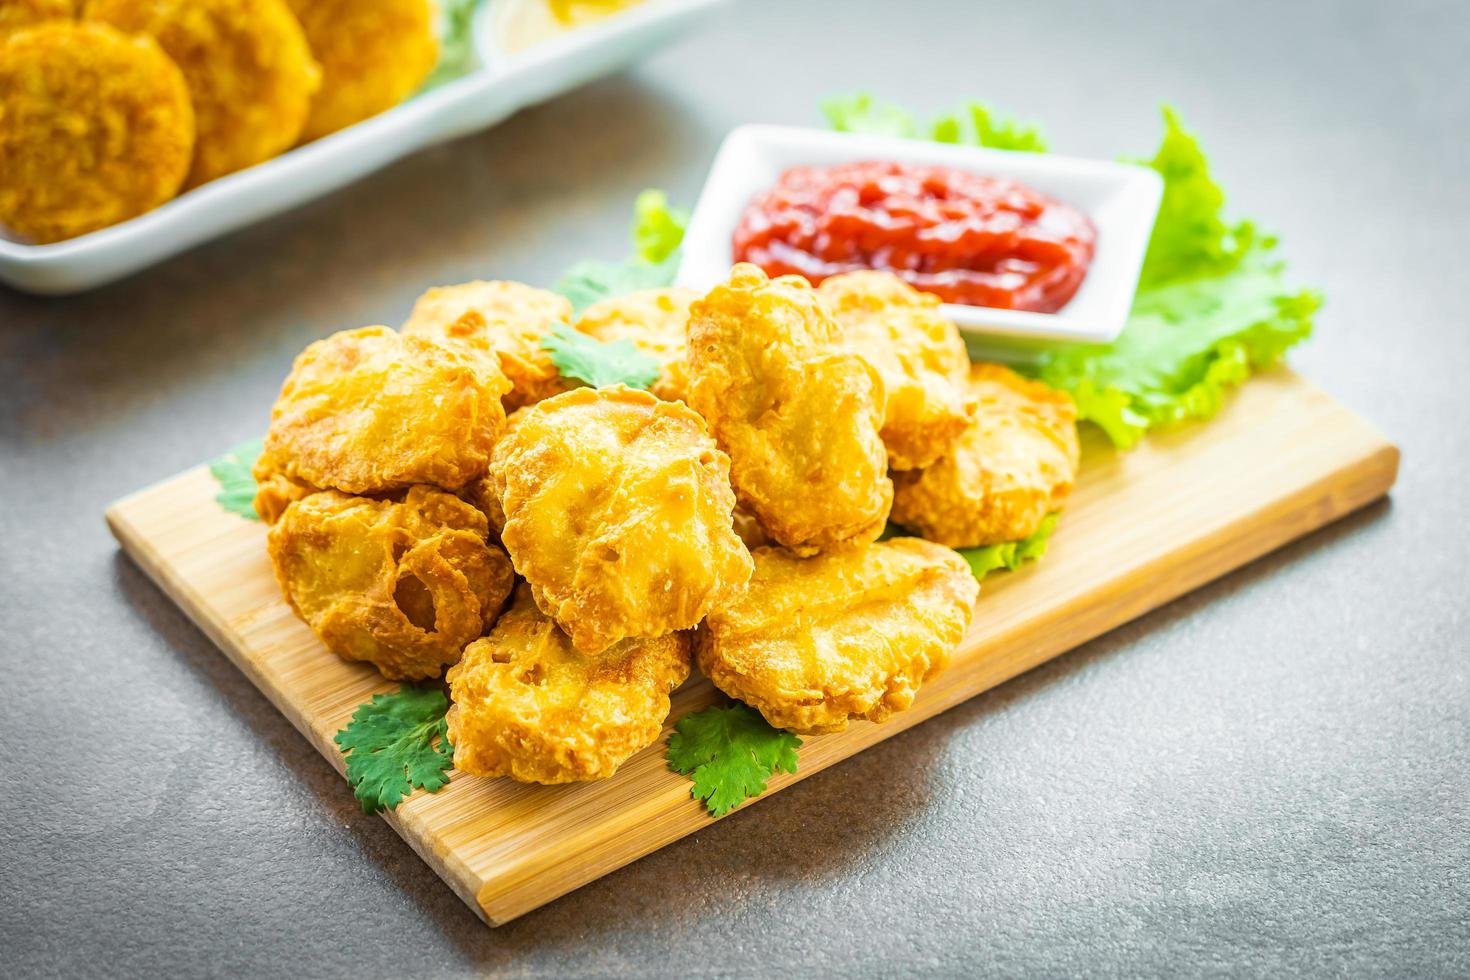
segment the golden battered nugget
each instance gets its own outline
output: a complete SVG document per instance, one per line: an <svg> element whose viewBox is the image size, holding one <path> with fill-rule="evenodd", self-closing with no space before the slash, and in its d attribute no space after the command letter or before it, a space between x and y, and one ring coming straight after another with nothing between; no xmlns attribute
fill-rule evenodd
<svg viewBox="0 0 1470 980"><path fill-rule="evenodd" d="M661 376L649 389L658 397L673 401L686 401L688 384L686 356L687 328L690 306L700 296L696 291L679 287L640 291L600 301L587 308L574 328L604 343L627 338L658 362Z"/></svg>
<svg viewBox="0 0 1470 980"><path fill-rule="evenodd" d="M991 545L1024 539L1035 532L1048 514L1063 507L1073 488L1079 460L1075 405L1068 394L1022 377L998 364L976 364L971 371L970 392L979 401L970 425L950 452L926 469L895 474L893 520L931 540L957 548Z"/></svg>
<svg viewBox="0 0 1470 980"><path fill-rule="evenodd" d="M257 474L277 474L291 482L352 493L382 493L421 482L456 491L484 474L491 449L506 424L501 399L510 386L492 359L425 337L400 335L385 326L340 332L310 345L297 358L274 407Z"/></svg>
<svg viewBox="0 0 1470 980"><path fill-rule="evenodd" d="M433 26L434 12L431 0L286 0L303 27L311 52L322 67L322 84L313 99L301 142L313 140L368 118L397 105L419 88L433 69L438 59L438 42Z"/></svg>
<svg viewBox="0 0 1470 980"><path fill-rule="evenodd" d="M892 499L886 453L880 436L886 392L880 375L865 360L841 346L839 328L808 283L797 276L771 280L755 265L738 264L729 280L692 305L689 331L690 405L704 417L720 446L730 456L732 481L740 500L775 540L799 554L812 554L837 544L876 540L884 526Z"/></svg>
<svg viewBox="0 0 1470 980"><path fill-rule="evenodd" d="M481 512L453 495L425 486L416 486L391 499L357 497L333 491L315 493L289 505L268 534L268 550L281 590L294 609L332 651L346 659L371 662L389 679L437 678L444 666L457 662L464 647L490 627L511 591L514 577L507 556L486 542L486 522Z"/></svg>
<svg viewBox="0 0 1470 980"><path fill-rule="evenodd" d="M193 163L185 185L190 188L273 157L292 146L302 131L321 74L299 23L284 0L86 0L85 18L105 22L127 32L153 36L182 70L189 87L197 123L198 138Z"/></svg>
<svg viewBox="0 0 1470 980"><path fill-rule="evenodd" d="M829 277L818 288L818 294L828 305L841 328L844 343L871 363L882 376L886 391L885 416L881 435L888 451L889 467L897 471L925 467L941 457L966 429L971 406L966 394L966 379L970 362L958 327L939 313L939 297L918 291L891 272L861 271Z"/></svg>
<svg viewBox="0 0 1470 980"><path fill-rule="evenodd" d="M851 718L879 722L910 706L921 684L944 668L968 626L980 586L964 560L952 550L919 538L900 538L827 552L805 560L776 547L755 550L755 572L745 593L732 604L713 611L696 635L696 660L717 689L758 709L773 726L807 734L841 731Z"/></svg>
<svg viewBox="0 0 1470 980"><path fill-rule="evenodd" d="M572 321L572 304L563 296L513 281L478 281L430 289L420 297L402 329L404 334L448 338L478 350L496 353L502 370L513 386L504 403L508 412L559 393L568 388L540 342L553 326Z"/></svg>
<svg viewBox="0 0 1470 980"><path fill-rule="evenodd" d="M710 437L701 418L682 403L662 401L647 392L616 386L576 389L521 410L494 450L488 474L489 488L504 519L500 537L518 572L530 583L537 605L569 633L579 652L596 655L628 637L654 637L691 627L740 592L751 572L751 557L731 526L735 497L729 485L729 461Z"/></svg>
<svg viewBox="0 0 1470 980"><path fill-rule="evenodd" d="M178 69L151 39L130 37L106 26L53 21L0 36L0 226L17 239L40 243L55 242L91 232L144 213L174 197L188 171L194 143L194 117L184 79Z"/></svg>
<svg viewBox="0 0 1470 980"><path fill-rule="evenodd" d="M670 693L687 678L690 668L689 635L677 632L656 638L622 640L595 658L578 652L564 632L538 609L524 582L488 637L473 642L447 677L453 704L447 716L455 767L478 777L509 776L519 781L551 784L608 778L633 754L656 741L670 709Z"/></svg>
<svg viewBox="0 0 1470 980"><path fill-rule="evenodd" d="M52 20L66 20L76 18L78 0L0 0L0 38L20 28Z"/></svg>

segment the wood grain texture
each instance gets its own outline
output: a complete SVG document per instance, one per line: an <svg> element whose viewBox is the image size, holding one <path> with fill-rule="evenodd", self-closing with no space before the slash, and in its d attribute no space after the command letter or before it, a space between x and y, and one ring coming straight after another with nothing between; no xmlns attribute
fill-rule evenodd
<svg viewBox="0 0 1470 980"><path fill-rule="evenodd" d="M913 708L880 725L859 722L842 733L805 739L798 773L772 779L771 793L1029 669L1380 497L1396 479L1399 452L1374 429L1304 380L1282 369L1246 385L1214 422L1157 435L1129 453L1115 453L1099 439L1086 439L1079 487L1041 563L987 580L969 633L949 669L924 688ZM384 818L491 925L508 921L711 822L702 805L689 797L689 780L665 768L662 739L630 760L613 779L595 783L545 788L455 774L439 794L418 793ZM372 693L395 689L371 668L342 661L324 648L281 600L264 550L265 526L227 513L213 501L218 487L202 466L118 502L107 511L108 524L125 549L340 772L344 763L331 738ZM697 676L676 693L670 722L717 699L707 681Z"/></svg>

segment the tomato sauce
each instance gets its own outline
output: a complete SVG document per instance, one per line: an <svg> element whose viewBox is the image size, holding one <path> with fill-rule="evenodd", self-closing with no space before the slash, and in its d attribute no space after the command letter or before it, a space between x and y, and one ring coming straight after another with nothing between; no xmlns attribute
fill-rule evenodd
<svg viewBox="0 0 1470 980"><path fill-rule="evenodd" d="M1096 231L1089 218L1074 208L1010 179L982 176L951 167L884 162L861 162L828 167L798 167L787 171L774 187L753 199L742 214L733 238L734 259L760 265L770 275L799 274L816 284L831 275L863 269L889 270L916 287L951 303L1052 313L1064 307L1080 287L1094 254Z"/></svg>

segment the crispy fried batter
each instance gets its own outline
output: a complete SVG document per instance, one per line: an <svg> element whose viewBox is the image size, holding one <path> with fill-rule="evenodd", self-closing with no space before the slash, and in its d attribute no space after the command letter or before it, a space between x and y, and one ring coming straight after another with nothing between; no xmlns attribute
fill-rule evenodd
<svg viewBox="0 0 1470 980"><path fill-rule="evenodd" d="M753 515L737 502L732 516L734 531L748 549L752 550L758 547L770 546L776 544Z"/></svg>
<svg viewBox="0 0 1470 980"><path fill-rule="evenodd" d="M970 362L958 327L939 313L939 297L918 291L890 272L860 271L827 278L818 289L819 296L827 303L842 330L844 343L878 369L887 391L882 435L891 469L910 470L930 465L947 451L966 429L972 405L966 395L966 378Z"/></svg>
<svg viewBox="0 0 1470 980"><path fill-rule="evenodd" d="M269 526L275 524L289 505L314 493L319 492L319 488L294 480L275 470L272 462L263 453L256 461L251 472L256 484L256 493L253 499L253 507L258 517Z"/></svg>
<svg viewBox="0 0 1470 980"><path fill-rule="evenodd" d="M379 493L423 482L456 491L484 473L491 449L505 422L501 398L510 386L492 359L424 337L399 335L385 326L340 332L311 345L299 355L275 405L258 472L277 473L294 482L353 493Z"/></svg>
<svg viewBox="0 0 1470 980"><path fill-rule="evenodd" d="M690 306L700 296L694 290L678 287L637 292L604 300L588 307L575 326L577 330L603 342L628 339L659 362L661 376L650 389L658 398L674 401L687 401L686 337Z"/></svg>
<svg viewBox="0 0 1470 980"><path fill-rule="evenodd" d="M755 265L739 264L729 280L692 305L689 329L690 404L707 420L718 444L730 456L733 484L741 500L773 538L802 555L846 542L872 541L881 533L891 502L892 486L886 474L886 453L879 434L883 416L884 388L881 377L865 360L841 347L838 327L806 281L794 276L770 280Z"/></svg>
<svg viewBox="0 0 1470 980"><path fill-rule="evenodd" d="M286 0L300 21L312 53L323 69L322 83L311 104L310 114L300 138L303 142L319 138L393 107L417 90L433 69L438 57L438 43L433 26L433 7L429 0Z"/></svg>
<svg viewBox="0 0 1470 980"><path fill-rule="evenodd" d="M1023 377L1000 365L978 364L971 369L970 388L979 405L969 427L951 452L926 469L895 474L894 521L942 544L958 548L996 544L1024 539L1036 531L1047 514L1063 507L1073 487L1079 460L1075 405L1067 394Z"/></svg>
<svg viewBox="0 0 1470 980"><path fill-rule="evenodd" d="M127 32L152 35L184 73L192 98L198 134L195 156L185 186L192 187L274 157L294 144L306 121L312 95L320 83L320 69L312 57L302 28L283 0L87 0L85 18L107 22Z"/></svg>
<svg viewBox="0 0 1470 980"><path fill-rule="evenodd" d="M75 18L77 11L77 0L0 0L0 37L20 28L52 20L66 20Z"/></svg>
<svg viewBox="0 0 1470 980"><path fill-rule="evenodd" d="M729 486L728 458L716 448L701 419L685 405L621 386L576 389L522 410L496 446L488 474L489 486L505 518L500 537L520 573L530 582L538 606L568 632L579 651L595 655L627 637L652 637L691 627L742 589L751 572L750 554L732 530L733 494Z"/></svg>
<svg viewBox="0 0 1470 980"><path fill-rule="evenodd" d="M456 497L428 486L415 486L395 499L357 497L332 491L317 492L290 505L268 534L268 550L282 591L294 609L330 649L346 659L372 662L389 679L436 678L444 666L457 662L465 645L488 630L512 589L513 575L507 555L486 543L486 522L478 510Z"/></svg>
<svg viewBox="0 0 1470 980"><path fill-rule="evenodd" d="M536 607L529 586L522 584L490 635L471 644L448 676L453 705L447 715L456 768L478 776L509 776L519 781L552 784L610 777L634 753L655 741L670 710L669 694L687 678L690 668L689 639L685 632L649 639L627 639L594 657L578 653L565 633Z"/></svg>
<svg viewBox="0 0 1470 980"><path fill-rule="evenodd" d="M194 117L183 75L157 45L147 38L131 38L107 26L55 21L5 34L0 25L0 225L17 238L40 243L54 242L90 232L144 213L174 197L188 170L194 143Z"/></svg>
<svg viewBox="0 0 1470 980"><path fill-rule="evenodd" d="M803 560L778 547L755 550L755 572L744 595L730 606L712 612L696 636L696 658L701 669L720 690L757 708L772 725L804 734L841 731L852 718L879 722L911 705L920 684L941 671L967 628L980 587L964 560L952 550L917 538L900 538L828 552Z"/></svg>
<svg viewBox="0 0 1470 980"><path fill-rule="evenodd" d="M492 351L498 356L501 369L514 387L504 400L507 412L562 392L569 387L561 378L548 353L541 346L542 337L556 324L571 322L573 308L568 300L554 293L512 281L479 281L430 289L421 296L401 330L406 335L423 335L448 338L480 351Z"/></svg>

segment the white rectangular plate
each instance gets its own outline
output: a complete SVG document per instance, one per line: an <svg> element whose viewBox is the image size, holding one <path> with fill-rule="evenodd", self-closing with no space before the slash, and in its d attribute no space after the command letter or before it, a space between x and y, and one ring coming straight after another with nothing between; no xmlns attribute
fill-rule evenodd
<svg viewBox="0 0 1470 980"><path fill-rule="evenodd" d="M475 41L482 68L365 121L253 167L205 184L142 216L96 232L54 244L30 245L0 239L0 280L28 292L54 295L71 293L103 285L172 256L195 245L330 192L415 151L490 126L522 108L550 98L621 67L684 30L728 0L653 0L509 56L496 51L491 27L499 0L486 0L476 18Z"/></svg>
<svg viewBox="0 0 1470 980"><path fill-rule="evenodd" d="M1097 229L1096 253L1080 290L1060 312L1042 313L946 304L943 311L966 332L978 335L1039 340L1108 342L1117 338L1126 322L1162 191L1162 179L1151 168L1121 163L798 128L759 125L738 127L728 135L717 154L687 229L677 283L704 290L727 277L732 260L732 236L742 211L755 195L775 184L784 171L797 166L824 166L866 160L953 166L978 174L1015 179L1082 211L1091 218Z"/></svg>

